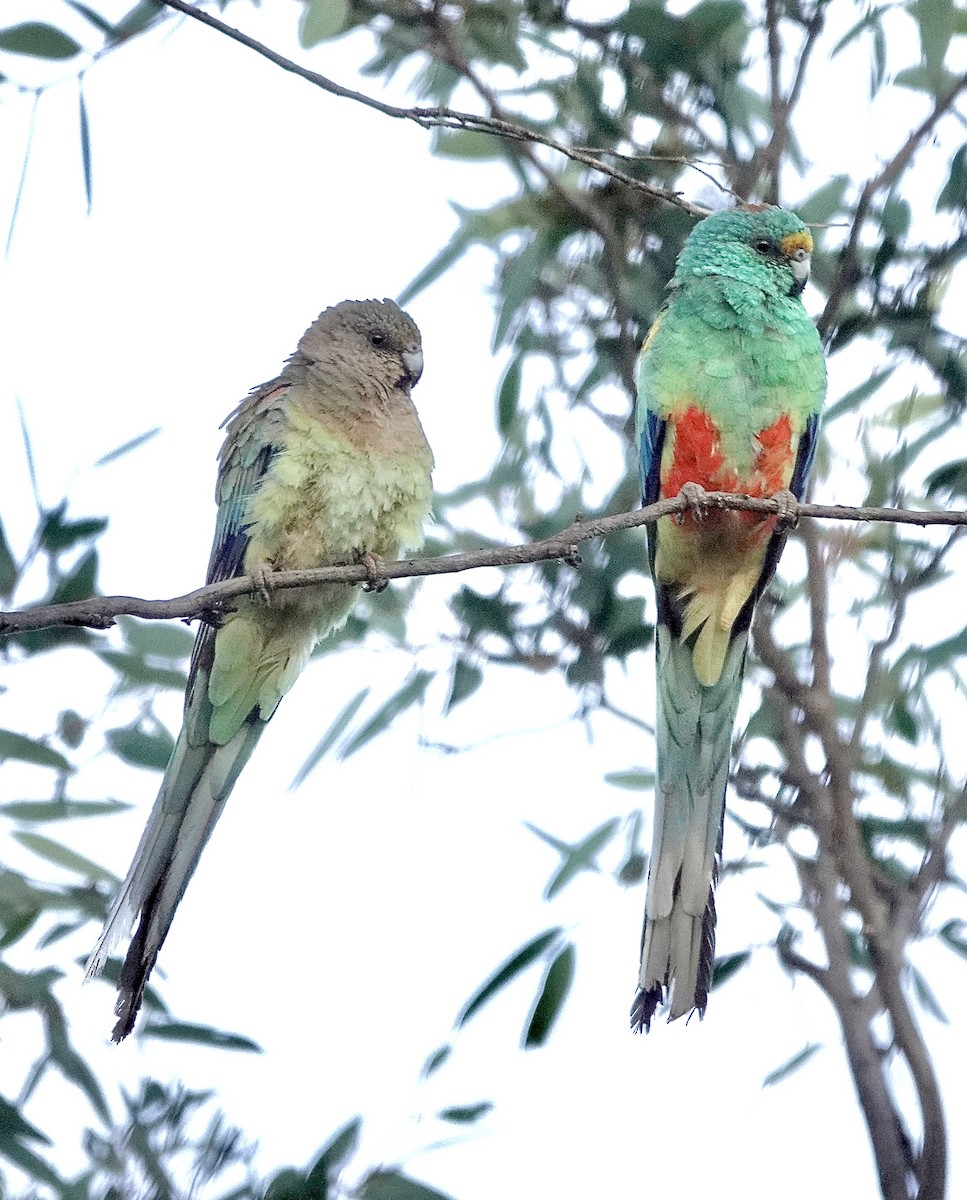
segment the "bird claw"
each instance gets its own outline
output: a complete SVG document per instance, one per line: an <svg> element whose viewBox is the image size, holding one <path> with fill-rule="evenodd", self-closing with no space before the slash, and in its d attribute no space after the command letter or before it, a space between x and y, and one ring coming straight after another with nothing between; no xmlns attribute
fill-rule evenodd
<svg viewBox="0 0 967 1200"><path fill-rule="evenodd" d="M367 577L363 585L363 590L367 592L376 593L382 592L388 585L388 580L382 572L382 560L370 552L356 548L353 556L356 563L365 567L367 572Z"/></svg>
<svg viewBox="0 0 967 1200"><path fill-rule="evenodd" d="M782 489L771 497L778 505L777 527L784 530L795 528L799 522L799 503L794 494L788 489Z"/></svg>
<svg viewBox="0 0 967 1200"><path fill-rule="evenodd" d="M258 594L266 605L271 605L271 583L269 577L274 568L271 562L261 562L254 565L249 573L253 581L256 585Z"/></svg>
<svg viewBox="0 0 967 1200"><path fill-rule="evenodd" d="M702 521L711 507L708 501L708 494L705 489L695 482L686 482L682 486L679 494L680 498L684 498L688 506L688 512L683 511L675 515L679 525L684 523L685 516L690 514L695 521Z"/></svg>

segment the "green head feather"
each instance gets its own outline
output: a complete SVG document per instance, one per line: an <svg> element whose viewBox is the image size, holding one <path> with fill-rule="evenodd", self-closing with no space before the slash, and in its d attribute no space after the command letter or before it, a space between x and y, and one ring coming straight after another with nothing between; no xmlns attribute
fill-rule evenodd
<svg viewBox="0 0 967 1200"><path fill-rule="evenodd" d="M697 224L686 240L670 285L672 288L684 286L694 279L712 276L732 279L770 294L797 295L802 289L808 276L810 256L813 246L812 237L797 214L776 207L764 207L757 209L724 211L712 215Z"/></svg>

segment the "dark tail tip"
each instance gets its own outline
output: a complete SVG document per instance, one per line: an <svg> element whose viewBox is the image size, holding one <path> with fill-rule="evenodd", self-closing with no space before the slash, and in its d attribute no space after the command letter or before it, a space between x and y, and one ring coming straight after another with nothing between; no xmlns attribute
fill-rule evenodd
<svg viewBox="0 0 967 1200"><path fill-rule="evenodd" d="M639 989L631 1010L631 1031L638 1033L650 1031L650 1024L659 1006L662 1002L664 989L662 985L658 984L648 989Z"/></svg>
<svg viewBox="0 0 967 1200"><path fill-rule="evenodd" d="M141 920L129 947L123 963L118 982L118 997L115 1007L115 1012L119 1018L112 1032L112 1042L119 1043L132 1032L141 1006L149 977L157 959L159 946L148 953L146 943L146 934L152 912L150 901L142 912Z"/></svg>

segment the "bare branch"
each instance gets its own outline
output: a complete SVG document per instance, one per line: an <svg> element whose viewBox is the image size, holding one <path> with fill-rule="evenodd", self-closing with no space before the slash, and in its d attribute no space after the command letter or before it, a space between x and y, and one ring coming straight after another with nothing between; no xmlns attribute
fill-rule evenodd
<svg viewBox="0 0 967 1200"><path fill-rule="evenodd" d="M967 71L956 79L946 93L937 99L930 113L910 134L893 158L863 187L856 206L848 239L840 257L840 264L824 310L817 322L821 334L828 334L833 325L840 303L860 279L862 274L859 256L859 243L861 231L874 196L882 189L891 186L907 166L921 144L932 132L938 121L951 109L958 98L967 88Z"/></svg>
<svg viewBox="0 0 967 1200"><path fill-rule="evenodd" d="M128 596L100 597L59 605L39 606L18 611L0 612L0 636L58 625L82 626L97 629L109 628L117 616L126 615L150 619L190 619L210 616L224 610L236 597L261 592L266 586L274 590L336 582L349 585L374 581L372 572L361 563L304 570L271 572L256 580L249 576L228 579L167 600L149 600ZM505 567L559 559L579 566L578 545L610 534L650 524L665 516L686 513L694 502L682 494L634 511L588 520L580 519L555 536L535 542L493 548L435 558L380 563L378 581L447 574L486 567ZM928 525L967 525L967 511L924 511L802 503L796 506L796 517ZM703 508L752 512L770 515L780 511L781 504L774 498L757 498L739 494L708 492L700 502ZM807 688L794 678L787 683L795 690L798 704Z"/></svg>

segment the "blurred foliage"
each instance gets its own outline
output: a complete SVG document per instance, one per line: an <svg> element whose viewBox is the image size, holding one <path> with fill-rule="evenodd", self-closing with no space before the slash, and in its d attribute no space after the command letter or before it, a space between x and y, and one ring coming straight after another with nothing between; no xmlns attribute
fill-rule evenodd
<svg viewBox="0 0 967 1200"><path fill-rule="evenodd" d="M369 38L371 86L400 74L418 104L475 109L593 153L668 198L634 189L546 148L460 129L436 130L433 152L506 177L506 195L488 208L454 207L457 229L402 299L429 287L473 246L493 255L494 345L509 355L492 414L503 448L487 472L437 500L430 553L550 535L586 512L629 510L639 498L628 429L636 350L656 313L692 217L673 201L677 192L712 209L739 199L786 203L817 227L810 302L829 352L833 378L817 484L830 499L914 507L964 503L967 461L957 448L967 400L966 341L945 297L967 249L967 154L962 63L967 14L952 0L863 5L702 0L688 8L641 0L604 19L577 17L562 0L304 0L298 33L306 49L340 36ZM807 780L824 784L838 754L848 756L855 834L867 872L894 918L899 948L930 937L967 958L962 916L933 925L928 914L939 893L961 887L946 848L966 809L956 743L965 716L963 608L950 580L964 565L957 531L836 523L803 531L764 607L761 649L776 630L778 663L804 688L821 689L835 726L825 742L772 672L758 669L759 701L737 748L732 824L746 848L723 868L737 875L766 844L785 843L803 886L795 900L760 897L775 918L774 950L784 968L820 978L831 937L842 936L849 958L839 984L875 1018L875 973L884 967L844 884L834 932L817 919L823 844L795 839L819 828ZM0 962L5 1013L34 1013L46 1045L20 1095L0 1101L0 1153L51 1196L128 1195L131 1178L173 1182L172 1154L186 1154L213 1181L223 1162L245 1165L243 1140L216 1121L206 1146L183 1131L206 1098L147 1083L112 1125L109 1100L72 1044L54 988L66 964L55 965L58 940L105 915L109 876L46 832L51 822L114 812L118 801L84 798L78 755L96 737L120 761L160 770L173 743L151 707L158 690L183 687L187 632L124 622L118 638L71 628L11 636L3 651L16 664L70 647L94 656L113 673L112 695L137 698L137 715L122 727L105 728L100 714L63 711L47 736L0 730L0 760L22 763L44 781L49 799L0 806L17 844L69 880L55 885L5 867L0 875L2 953L30 935L45 958L28 974ZM489 584L460 580L448 601L455 628L445 711L486 690L490 668L557 673L572 692L574 717L627 721L648 754L643 722L615 699L629 666L642 674L653 631L641 537L625 533L587 549L581 569L549 562ZM84 103L83 73L130 38L173 18L145 0L110 21L93 5L64 0L57 14L0 30L0 98L31 92L37 100L25 149L25 173L44 89L76 78L84 193L91 204L97 134ZM70 517L67 502L39 514L29 549L18 557L0 528L0 593L7 604L54 602L96 594L101 518ZM871 101L909 114L867 178L825 174L820 149L800 138L831 120L823 70L846 62L867 80ZM528 938L480 986L456 1017L457 1032L506 986L529 971L541 976L520 1030L523 1047L542 1045L565 1007L577 964L576 941L555 926ZM532 828L557 857L543 894L549 902L587 872L638 889L647 869L638 796L627 808L574 842ZM89 1134L90 1173L69 1185L50 1166L47 1137L27 1115L34 1078L55 1071L84 1094L101 1131ZM433 671L418 662L390 695L353 695L296 775L296 786L332 751L344 757L369 743L405 710L429 702ZM307 1170L286 1169L269 1184L272 1200L335 1194L360 1132L357 1120L342 1129ZM367 636L405 647L407 587L396 587L358 610L329 652ZM192 1036L203 1044L251 1048L243 1037L177 1023L152 992L141 1036ZM374 1200L438 1195L392 1167L365 1172L351 1194ZM632 764L601 764L611 785L646 797L654 775L635 755ZM934 1019L944 1012L923 975L903 965L905 996ZM721 957L714 981L737 980L757 948ZM768 1076L771 1085L805 1065L820 1047L810 1041ZM460 1124L486 1115L487 1101L443 1109L440 1118ZM864 676L837 669L838 649L865 647ZM427 1076L447 1061L448 1045L428 1059ZM813 656L828 643L829 678Z"/></svg>

